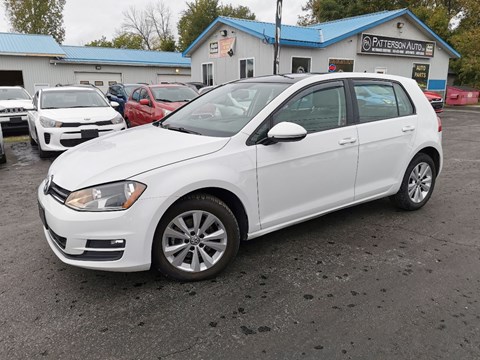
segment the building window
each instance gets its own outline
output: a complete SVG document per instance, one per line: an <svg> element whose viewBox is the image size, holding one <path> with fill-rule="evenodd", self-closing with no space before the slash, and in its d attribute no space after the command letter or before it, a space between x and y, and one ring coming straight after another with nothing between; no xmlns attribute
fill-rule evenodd
<svg viewBox="0 0 480 360"><path fill-rule="evenodd" d="M247 59L240 59L240 79L254 77L254 58L249 58Z"/></svg>
<svg viewBox="0 0 480 360"><path fill-rule="evenodd" d="M311 58L301 57L292 57L292 73L309 73L311 68Z"/></svg>
<svg viewBox="0 0 480 360"><path fill-rule="evenodd" d="M203 64L202 65L202 79L203 83L207 86L213 86L214 82L213 67L213 63L205 63Z"/></svg>
<svg viewBox="0 0 480 360"><path fill-rule="evenodd" d="M354 70L354 60L352 59L336 59L330 58L329 61L328 72L353 72Z"/></svg>
<svg viewBox="0 0 480 360"><path fill-rule="evenodd" d="M102 81L96 81L94 82L95 86L103 86L104 84L104 82Z"/></svg>

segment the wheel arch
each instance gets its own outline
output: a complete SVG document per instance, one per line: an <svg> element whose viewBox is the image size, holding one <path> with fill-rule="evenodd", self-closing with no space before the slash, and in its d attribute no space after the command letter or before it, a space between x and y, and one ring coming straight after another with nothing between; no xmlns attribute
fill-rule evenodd
<svg viewBox="0 0 480 360"><path fill-rule="evenodd" d="M195 194L207 194L216 197L225 203L233 213L238 223L240 231L240 238L242 241L246 240L248 236L249 222L248 215L244 204L236 194L231 191L224 188L218 187L203 187L191 191L184 194L171 204L168 207L163 214L165 214L168 210L186 197ZM160 224L161 217L159 222Z"/></svg>
<svg viewBox="0 0 480 360"><path fill-rule="evenodd" d="M438 176L441 169L441 160L439 151L435 148L431 146L430 146L423 148L417 152L417 154L422 153L427 155L432 158L433 161L435 166L435 170L436 176Z"/></svg>

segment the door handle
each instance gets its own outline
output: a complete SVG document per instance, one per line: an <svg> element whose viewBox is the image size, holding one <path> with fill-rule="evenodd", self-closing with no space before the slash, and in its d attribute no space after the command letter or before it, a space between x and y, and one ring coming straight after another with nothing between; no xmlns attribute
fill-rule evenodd
<svg viewBox="0 0 480 360"><path fill-rule="evenodd" d="M344 145L354 143L358 140L355 138L345 138L338 141L339 145Z"/></svg>
<svg viewBox="0 0 480 360"><path fill-rule="evenodd" d="M404 132L408 132L413 131L415 130L415 126L409 125L402 128L403 133Z"/></svg>

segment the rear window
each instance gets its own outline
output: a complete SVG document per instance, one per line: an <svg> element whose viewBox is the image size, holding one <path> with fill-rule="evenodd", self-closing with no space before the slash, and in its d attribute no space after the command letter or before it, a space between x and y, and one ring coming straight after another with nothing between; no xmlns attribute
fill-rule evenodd
<svg viewBox="0 0 480 360"><path fill-rule="evenodd" d="M195 91L188 87L183 87L177 86L179 87L154 87L150 89L156 101L171 102L184 102L189 101L198 96L198 95Z"/></svg>
<svg viewBox="0 0 480 360"><path fill-rule="evenodd" d="M399 84L382 81L355 81L354 86L359 115L359 121L362 123L410 115L414 113L414 108L408 96L403 88Z"/></svg>

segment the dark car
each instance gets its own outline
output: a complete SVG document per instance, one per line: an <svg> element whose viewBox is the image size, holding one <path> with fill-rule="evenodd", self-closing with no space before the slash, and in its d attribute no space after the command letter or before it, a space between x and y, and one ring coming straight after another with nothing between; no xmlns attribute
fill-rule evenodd
<svg viewBox="0 0 480 360"><path fill-rule="evenodd" d="M125 105L128 99L134 90L143 84L138 83L136 84L115 84L110 86L106 94L107 98L111 101L115 101L120 104L116 109L123 117L124 114Z"/></svg>

